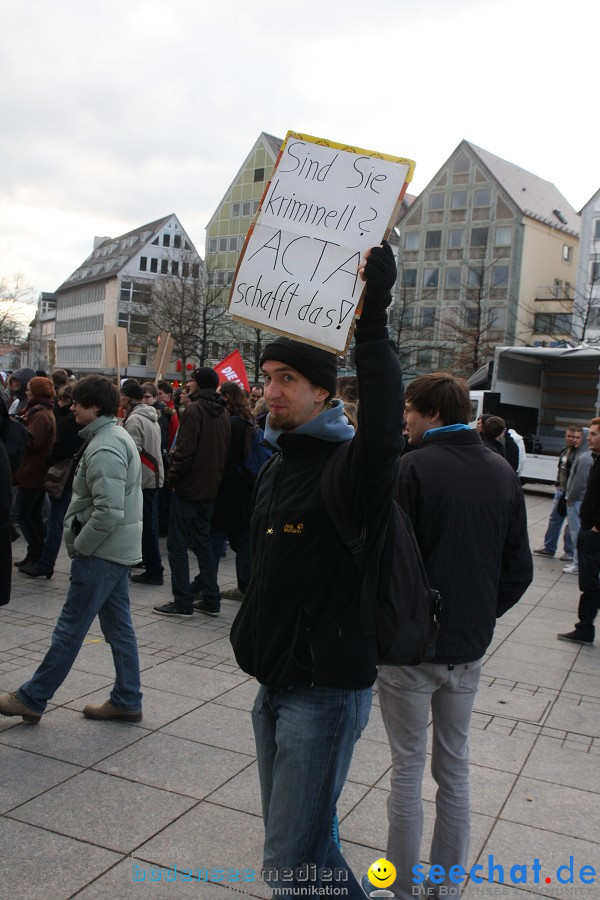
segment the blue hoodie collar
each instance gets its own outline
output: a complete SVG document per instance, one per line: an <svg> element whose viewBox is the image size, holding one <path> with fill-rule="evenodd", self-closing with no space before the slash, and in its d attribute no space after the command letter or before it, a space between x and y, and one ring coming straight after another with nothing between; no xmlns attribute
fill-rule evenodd
<svg viewBox="0 0 600 900"><path fill-rule="evenodd" d="M350 440L355 436L354 428L349 424L344 412L343 400L334 398L320 414L293 429L290 433L300 435L306 435L330 442L341 442ZM273 447L280 449L278 442L279 436L285 432L270 427L270 413L266 420L265 431L265 439Z"/></svg>
<svg viewBox="0 0 600 900"><path fill-rule="evenodd" d="M470 430L470 426L467 424L458 423L456 424L429 429L423 433L423 439L434 434L441 432L454 432L462 430Z"/></svg>

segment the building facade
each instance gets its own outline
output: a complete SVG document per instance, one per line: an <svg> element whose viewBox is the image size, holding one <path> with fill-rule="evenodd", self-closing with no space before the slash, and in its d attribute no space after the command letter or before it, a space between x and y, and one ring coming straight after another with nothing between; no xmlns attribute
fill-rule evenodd
<svg viewBox="0 0 600 900"><path fill-rule="evenodd" d="M600 188L581 209L581 235L575 294L572 311L572 332L575 339L593 343L600 343Z"/></svg>
<svg viewBox="0 0 600 900"><path fill-rule="evenodd" d="M92 253L56 291L56 366L74 369L76 373L113 373L106 365L104 327L110 325L124 327L128 333L128 366L125 374L138 377L154 376L153 361L155 348L148 343L151 332L150 309L153 285L165 278L201 279L202 273L202 260L175 214L142 226L116 238L95 237ZM167 374L176 378L174 362Z"/></svg>
<svg viewBox="0 0 600 900"><path fill-rule="evenodd" d="M466 141L462 141L416 200L402 215L398 224L399 272L391 324L408 375L446 368L469 375L491 358L496 345L563 339L568 325L568 306L574 290L580 217L554 185Z"/></svg>
<svg viewBox="0 0 600 900"><path fill-rule="evenodd" d="M259 136L208 223L206 231L205 258L208 277L221 292L218 303L223 313L228 305L230 289L244 241L269 180L283 141L263 131ZM221 326L216 333L211 348L211 356L216 360L223 358L234 349L239 349L251 378L255 376L260 347L267 336L264 332L258 337L254 329L235 323L224 317Z"/></svg>

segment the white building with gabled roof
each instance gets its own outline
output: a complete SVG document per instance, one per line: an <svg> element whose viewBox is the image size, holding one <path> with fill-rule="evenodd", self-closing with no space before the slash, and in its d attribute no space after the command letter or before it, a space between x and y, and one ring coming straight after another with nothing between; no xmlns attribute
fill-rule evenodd
<svg viewBox="0 0 600 900"><path fill-rule="evenodd" d="M109 324L124 327L128 330L129 363L126 374L139 377L154 376L151 354L148 347L149 319L148 310L153 282L163 276L200 278L202 259L174 213L114 238L96 236L91 254L61 285L56 292L56 366L73 369L77 373L113 373L105 366L104 327Z"/></svg>

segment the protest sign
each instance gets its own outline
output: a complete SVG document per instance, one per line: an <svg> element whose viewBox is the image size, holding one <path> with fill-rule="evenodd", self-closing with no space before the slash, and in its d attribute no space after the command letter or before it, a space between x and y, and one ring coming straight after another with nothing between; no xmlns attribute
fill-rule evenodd
<svg viewBox="0 0 600 900"><path fill-rule="evenodd" d="M249 230L233 281L228 309L234 320L311 343L332 351L342 352L347 345L355 313L364 287L357 270L364 252L387 236L414 170L414 161L342 145L289 131L260 204L256 220Z"/></svg>
<svg viewBox="0 0 600 900"><path fill-rule="evenodd" d="M115 368L118 380L121 368L126 368L128 365L128 340L126 328L117 326L105 325L104 330L105 354L105 363L107 368Z"/></svg>
<svg viewBox="0 0 600 900"><path fill-rule="evenodd" d="M230 354L223 360L214 366L215 371L219 374L220 383L231 381L238 384L244 390L249 391L249 383L245 367L240 352L237 350Z"/></svg>

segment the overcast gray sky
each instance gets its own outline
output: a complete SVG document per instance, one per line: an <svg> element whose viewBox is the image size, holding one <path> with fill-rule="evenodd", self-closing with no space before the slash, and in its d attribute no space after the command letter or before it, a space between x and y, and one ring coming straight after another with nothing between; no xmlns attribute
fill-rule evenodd
<svg viewBox="0 0 600 900"><path fill-rule="evenodd" d="M207 222L261 130L283 137L291 129L417 160L411 192L421 191L463 137L555 183L577 210L599 187L597 102L599 10L598 0L377 0L317 0L207 3L200 0L23 0L0 0L0 276L22 271L36 290L53 291L90 253L94 234L115 236L174 211L202 254Z"/></svg>

